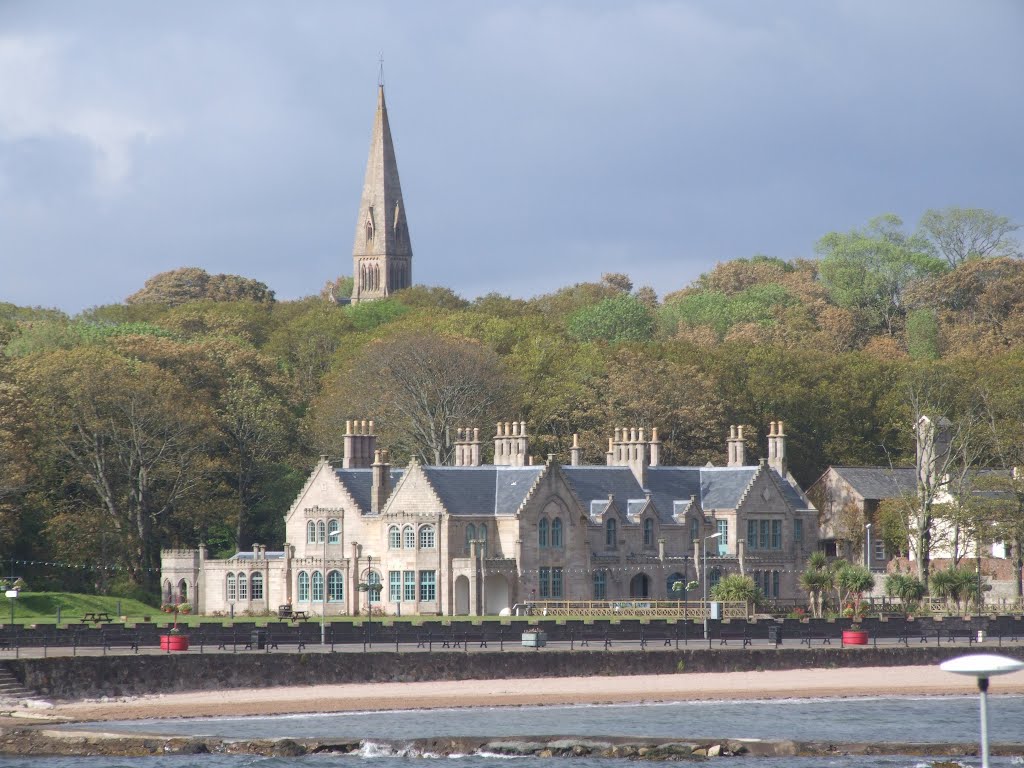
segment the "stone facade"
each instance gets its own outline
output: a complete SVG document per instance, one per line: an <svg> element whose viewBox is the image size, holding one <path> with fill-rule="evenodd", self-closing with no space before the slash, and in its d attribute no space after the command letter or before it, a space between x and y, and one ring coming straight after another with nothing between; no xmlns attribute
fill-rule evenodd
<svg viewBox="0 0 1024 768"><path fill-rule="evenodd" d="M262 612L286 603L315 614L352 615L372 611L383 614L495 615L524 603L545 600L679 599L671 584L698 579L702 541L707 545L709 582L731 571L751 574L769 597L788 599L799 597L798 571L817 543L817 513L785 468L785 438L781 423L770 426L769 458L748 466L736 444L735 428L729 440L729 467L661 467L657 430L616 429L604 466L582 465L576 440L570 465L530 463L526 423L499 423L494 438L494 464L482 464L479 429L460 430L455 466L426 466L414 461L403 469L391 468L387 452L377 448L373 422L348 423L340 468L322 456L287 514L284 550L270 553L260 545L226 560L209 560L203 551L164 551L162 581L166 599L187 595L201 613Z"/></svg>

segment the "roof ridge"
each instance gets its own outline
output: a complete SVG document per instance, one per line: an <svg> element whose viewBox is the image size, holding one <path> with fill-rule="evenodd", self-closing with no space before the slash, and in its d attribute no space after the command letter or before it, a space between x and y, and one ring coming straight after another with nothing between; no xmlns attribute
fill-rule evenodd
<svg viewBox="0 0 1024 768"><path fill-rule="evenodd" d="M541 471L537 475L533 483L514 514L518 516L531 498L538 487L542 479L546 476L548 468L553 465L549 464L545 464L541 467ZM498 485L496 481L495 486L495 512L497 509L497 491Z"/></svg>

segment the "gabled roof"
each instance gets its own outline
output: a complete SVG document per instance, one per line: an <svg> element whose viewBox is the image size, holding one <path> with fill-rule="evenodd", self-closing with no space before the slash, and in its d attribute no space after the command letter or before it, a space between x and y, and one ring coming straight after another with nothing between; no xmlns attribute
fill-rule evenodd
<svg viewBox="0 0 1024 768"><path fill-rule="evenodd" d="M369 514L371 506L372 476L372 468L351 468L349 469L335 469L335 474L340 483L344 486L358 506L359 510L362 514ZM390 469L391 488L394 489L404 474L404 469Z"/></svg>
<svg viewBox="0 0 1024 768"><path fill-rule="evenodd" d="M703 507L707 510L720 509L734 509L739 506L744 493L750 485L759 470L755 465L746 467L717 467L701 469L701 498ZM803 507L802 503L797 505Z"/></svg>
<svg viewBox="0 0 1024 768"><path fill-rule="evenodd" d="M422 469L428 481L439 497L446 511L453 515L513 515L518 512L534 484L547 467L542 465L521 467L513 467L488 465L475 467L424 466Z"/></svg>
<svg viewBox="0 0 1024 768"><path fill-rule="evenodd" d="M562 466L561 471L570 487L583 504L584 508L593 513L592 502L597 501L607 502L610 496L614 496L618 510L628 510L630 501L645 500L646 494L637 481L631 470L627 467L592 465Z"/></svg>
<svg viewBox="0 0 1024 768"><path fill-rule="evenodd" d="M896 498L917 493L917 474L915 468L865 467L840 467L834 466L830 469L866 500L878 500Z"/></svg>

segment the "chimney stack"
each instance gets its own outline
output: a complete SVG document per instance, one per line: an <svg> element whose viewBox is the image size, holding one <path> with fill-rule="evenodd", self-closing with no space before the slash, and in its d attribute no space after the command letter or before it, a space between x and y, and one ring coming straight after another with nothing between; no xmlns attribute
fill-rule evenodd
<svg viewBox="0 0 1024 768"><path fill-rule="evenodd" d="M578 433L574 433L572 446L570 450L570 462L572 466L580 466L582 463L582 449L579 445L579 438Z"/></svg>
<svg viewBox="0 0 1024 768"><path fill-rule="evenodd" d="M365 420L347 420L344 438L344 452L342 464L343 468L365 468L370 467L375 455L376 445L376 436L374 432L374 422Z"/></svg>
<svg viewBox="0 0 1024 768"><path fill-rule="evenodd" d="M641 487L646 487L647 467L658 466L660 461L660 449L661 445L656 428L652 429L650 442L646 439L644 429L630 428L615 428L614 436L609 442L609 450L607 456L608 466L626 466L630 468Z"/></svg>
<svg viewBox="0 0 1024 768"><path fill-rule="evenodd" d="M745 445L743 431L743 425L732 425L730 428L730 434L727 442L728 448L728 461L727 466L732 467L740 467L745 465Z"/></svg>
<svg viewBox="0 0 1024 768"><path fill-rule="evenodd" d="M480 460L481 454L478 428L458 428L453 460L455 466L480 466Z"/></svg>
<svg viewBox="0 0 1024 768"><path fill-rule="evenodd" d="M391 492L389 454L387 450L379 450L375 452L372 467L371 506L370 511L373 515L381 512Z"/></svg>
<svg viewBox="0 0 1024 768"><path fill-rule="evenodd" d="M768 463L771 468L776 470L781 476L785 477L787 472L786 465L785 437L783 423L781 420L777 422L770 422L770 426L768 440Z"/></svg>
<svg viewBox="0 0 1024 768"><path fill-rule="evenodd" d="M494 461L495 466L526 466L529 447L529 441L527 433L526 422L498 422L495 436Z"/></svg>

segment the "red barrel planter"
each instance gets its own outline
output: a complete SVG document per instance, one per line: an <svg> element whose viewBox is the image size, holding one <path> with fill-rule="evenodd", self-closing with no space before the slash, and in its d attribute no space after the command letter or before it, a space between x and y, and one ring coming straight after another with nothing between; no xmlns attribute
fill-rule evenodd
<svg viewBox="0 0 1024 768"><path fill-rule="evenodd" d="M160 649L164 651L187 651L189 647L189 641L187 636L181 635L160 635Z"/></svg>
<svg viewBox="0 0 1024 768"><path fill-rule="evenodd" d="M863 630L850 630L842 630L842 641L844 645L868 645L868 632Z"/></svg>

